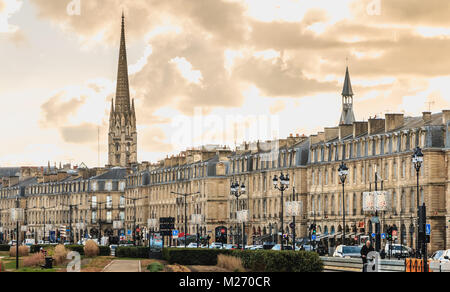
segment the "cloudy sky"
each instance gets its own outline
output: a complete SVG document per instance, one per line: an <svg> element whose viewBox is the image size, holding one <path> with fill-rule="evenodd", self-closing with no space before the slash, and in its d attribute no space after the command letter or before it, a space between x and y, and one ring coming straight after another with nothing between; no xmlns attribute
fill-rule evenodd
<svg viewBox="0 0 450 292"><path fill-rule="evenodd" d="M0 0L0 97L2 104L0 108L2 142L0 146L0 166L21 165L46 165L47 161L80 163L84 162L90 167L107 164L107 136L110 102L114 95L119 46L121 11L125 10L131 93L136 102L138 126L138 161L154 161L192 146L204 144L229 144L299 133L308 135L338 123L341 109L340 99L346 64L350 69L355 99L354 108L357 120L363 120L389 112L403 112L407 115L418 115L425 110L439 111L450 106L450 1L444 0L388 0L74 0Z"/></svg>

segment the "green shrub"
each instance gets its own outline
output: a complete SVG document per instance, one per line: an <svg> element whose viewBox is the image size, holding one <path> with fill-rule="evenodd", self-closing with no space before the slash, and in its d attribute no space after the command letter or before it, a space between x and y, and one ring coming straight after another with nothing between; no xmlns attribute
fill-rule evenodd
<svg viewBox="0 0 450 292"><path fill-rule="evenodd" d="M121 246L117 247L115 252L115 256L121 258L148 258L149 256L149 248L147 247L119 247Z"/></svg>
<svg viewBox="0 0 450 292"><path fill-rule="evenodd" d="M72 251L77 252L81 255L84 255L84 246L82 245L68 245L64 246L69 250Z"/></svg>
<svg viewBox="0 0 450 292"><path fill-rule="evenodd" d="M151 272L159 272L163 270L164 268L164 267L161 263L155 262L147 266L147 270Z"/></svg>
<svg viewBox="0 0 450 292"><path fill-rule="evenodd" d="M8 245L0 245L0 251L9 251L10 250L10 246Z"/></svg>
<svg viewBox="0 0 450 292"><path fill-rule="evenodd" d="M219 254L223 254L227 255L231 254L231 250L211 249L203 249L165 248L163 251L163 258L171 264L176 263L182 265L201 265L212 266L217 265L217 258Z"/></svg>
<svg viewBox="0 0 450 292"><path fill-rule="evenodd" d="M99 256L110 256L111 254L111 250L109 246L99 246Z"/></svg>
<svg viewBox="0 0 450 292"><path fill-rule="evenodd" d="M210 249L193 249L165 248L163 251L163 258L171 264L190 265L207 265L212 266L217 264L218 255L229 255L240 258L245 269L254 272L321 272L323 269L323 264L318 254L313 252L301 251L283 251L261 250L232 250Z"/></svg>
<svg viewBox="0 0 450 292"><path fill-rule="evenodd" d="M264 250L248 251L234 250L231 255L241 258L243 264L245 268L254 272L321 272L323 269L323 264L318 254L314 252L300 251L280 251Z"/></svg>

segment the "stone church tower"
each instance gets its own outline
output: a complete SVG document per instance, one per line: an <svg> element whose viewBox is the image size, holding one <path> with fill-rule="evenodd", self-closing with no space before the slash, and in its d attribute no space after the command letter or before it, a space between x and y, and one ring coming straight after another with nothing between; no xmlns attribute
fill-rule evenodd
<svg viewBox="0 0 450 292"><path fill-rule="evenodd" d="M125 19L122 14L122 23L120 47L118 70L116 94L115 104L114 99L112 100L109 124L108 150L109 166L117 166L126 167L137 163L137 140L136 119L135 108L133 99L130 106L130 98L128 72L125 33Z"/></svg>
<svg viewBox="0 0 450 292"><path fill-rule="evenodd" d="M355 116L353 110L353 94L348 67L347 66L346 72L343 90L342 95L342 106L343 106L340 120L339 125L352 125L355 120Z"/></svg>

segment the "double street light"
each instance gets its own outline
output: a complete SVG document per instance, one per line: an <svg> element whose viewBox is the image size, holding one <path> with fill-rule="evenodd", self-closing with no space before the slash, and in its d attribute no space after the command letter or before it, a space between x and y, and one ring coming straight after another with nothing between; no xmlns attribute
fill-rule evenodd
<svg viewBox="0 0 450 292"><path fill-rule="evenodd" d="M230 193L236 197L236 214L238 214L239 210L239 197L241 197L244 193L245 195L246 188L244 183L243 182L240 186L239 182L235 181L237 182L232 182L230 188ZM245 248L245 220L241 220L243 221L242 224L242 244L244 250ZM238 250L239 248L239 239L238 241ZM239 237L239 232L238 235Z"/></svg>
<svg viewBox="0 0 450 292"><path fill-rule="evenodd" d="M343 231L342 244L345 245L345 235L346 231L345 218L345 182L347 177L349 173L348 168L344 162L342 161L338 169L338 172L339 176L342 186L342 191L343 191L342 196L342 200L343 220Z"/></svg>
<svg viewBox="0 0 450 292"><path fill-rule="evenodd" d="M423 161L423 156L422 149L418 146L417 146L414 151L413 155L412 156L412 162L416 171L417 183L416 187L417 187L416 195L417 209L417 222L416 243L416 253L418 256L419 250L419 246L420 242L418 229L419 227L419 216L420 202L419 198L420 194L419 185L419 179L420 171Z"/></svg>
<svg viewBox="0 0 450 292"><path fill-rule="evenodd" d="M280 190L281 192L281 199L280 204L281 210L280 214L281 228L281 237L280 235L281 250L283 250L284 249L283 244L283 234L284 224L283 220L284 216L283 211L284 199L283 195L284 191L288 189L290 181L289 176L290 175L286 174L286 177L282 172L279 178L275 175L273 179L274 190L275 189Z"/></svg>

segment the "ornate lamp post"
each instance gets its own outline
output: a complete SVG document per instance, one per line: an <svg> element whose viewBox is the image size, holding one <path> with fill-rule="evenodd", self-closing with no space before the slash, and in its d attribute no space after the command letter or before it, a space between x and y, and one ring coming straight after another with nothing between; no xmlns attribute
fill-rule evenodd
<svg viewBox="0 0 450 292"><path fill-rule="evenodd" d="M288 174L285 176L282 172L279 178L275 175L273 179L274 190L275 189L277 189L281 191L281 210L280 214L281 228L281 237L280 235L281 250L283 250L284 249L283 244L283 230L284 228L283 223L284 225L283 218L284 217L283 210L284 212L283 207L284 200L283 195L284 191L288 189L289 187L289 183L290 179Z"/></svg>
<svg viewBox="0 0 450 292"><path fill-rule="evenodd" d="M338 169L338 172L342 186L343 194L342 192L342 197L343 217L343 233L342 244L345 245L345 234L346 230L345 219L345 183L348 173L349 173L348 168L344 162L342 160L342 162Z"/></svg>
<svg viewBox="0 0 450 292"><path fill-rule="evenodd" d="M244 183L243 182L240 186L239 182L235 181L237 182L231 183L230 190L231 195L232 195L236 197L236 214L238 213L239 205L239 197L241 197L244 193L245 195L246 188ZM242 244L244 250L245 248L245 220L243 220L242 224ZM238 241L238 250L239 248L239 239Z"/></svg>
<svg viewBox="0 0 450 292"><path fill-rule="evenodd" d="M419 187L419 181L420 169L422 165L423 161L423 156L422 150L421 148L417 146L412 157L412 162L414 166L416 171L417 183L416 187L417 187L416 195L417 209L417 220L416 241L416 253L418 257L419 251L419 234L418 230L419 226L419 211L420 203L419 198L420 194Z"/></svg>

